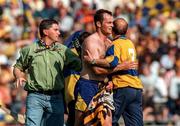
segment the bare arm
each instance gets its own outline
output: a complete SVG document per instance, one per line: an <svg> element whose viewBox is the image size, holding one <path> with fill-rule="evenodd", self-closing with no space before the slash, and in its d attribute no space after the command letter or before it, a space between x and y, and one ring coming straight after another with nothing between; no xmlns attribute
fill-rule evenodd
<svg viewBox="0 0 180 126"><path fill-rule="evenodd" d="M23 84L26 80L25 77L25 73L21 71L21 70L16 67L14 67L13 72L14 76L16 80L16 86L15 84L16 87L23 86Z"/></svg>
<svg viewBox="0 0 180 126"><path fill-rule="evenodd" d="M109 62L105 59L94 59L94 64L100 66L101 67L105 67L110 68L110 66ZM92 62L92 61L91 60L91 62Z"/></svg>
<svg viewBox="0 0 180 126"><path fill-rule="evenodd" d="M93 58L89 52L88 50L86 51L87 53L86 57L85 55L84 58L89 64L93 64L101 67L105 67L110 68L111 66L108 60L104 58L103 59L101 58L97 59L93 59ZM112 46L112 41L108 39L105 41L106 45L105 43L107 49L108 48L111 46Z"/></svg>
<svg viewBox="0 0 180 126"><path fill-rule="evenodd" d="M86 51L87 55L84 56L84 60L90 64L99 66L100 67L105 67L109 68L110 66L109 62L105 59L93 59L92 55L90 54L88 50Z"/></svg>
<svg viewBox="0 0 180 126"><path fill-rule="evenodd" d="M92 66L92 70L97 74L108 74L122 70L132 69L136 69L138 65L138 63L136 62L124 62L120 64L117 65L114 69L108 69L109 68L110 68L110 63L105 59L101 59L99 55L99 51L98 53L97 50L96 43L92 43L94 42L94 39L86 39L84 43L83 54L84 52L83 59L83 60L89 64L93 65ZM107 67L107 69L106 68L103 67Z"/></svg>
<svg viewBox="0 0 180 126"><path fill-rule="evenodd" d="M118 66L113 69L108 69L96 66L93 66L97 69L95 69L95 73L100 75L103 74L108 74L106 75L122 70L133 69L137 69L138 65L138 63L136 62L123 62L123 63L116 65Z"/></svg>
<svg viewBox="0 0 180 126"><path fill-rule="evenodd" d="M116 72L122 70L133 69L137 69L138 65L138 63L136 62L132 62L134 61L130 62L124 62L120 64L118 64L115 68L111 70L110 69L100 68L103 67L110 68L110 64L105 58L103 59L93 59L93 58L87 49L86 53L87 51L87 55L85 56L84 57L85 61L92 65L95 65L96 66L96 70L94 70L98 73L96 74L106 74Z"/></svg>
<svg viewBox="0 0 180 126"><path fill-rule="evenodd" d="M91 63L91 61L85 58L90 56L92 60L93 59L100 59L101 55L103 54L102 51L101 46L99 44L98 40L95 39L97 38L91 37L90 37L86 39L85 40L83 43L83 57L82 57L84 62L87 62L85 63L90 64L91 66L90 65L91 69L96 73L94 74L99 74L99 70L100 72L101 70L103 71L106 69L98 67L97 67L93 65L92 66Z"/></svg>

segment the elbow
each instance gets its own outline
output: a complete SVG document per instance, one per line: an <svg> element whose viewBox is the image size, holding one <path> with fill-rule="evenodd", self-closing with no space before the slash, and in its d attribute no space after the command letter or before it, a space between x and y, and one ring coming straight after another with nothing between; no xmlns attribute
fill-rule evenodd
<svg viewBox="0 0 180 126"><path fill-rule="evenodd" d="M94 68L93 71L96 75L101 75L106 73L102 70L98 68Z"/></svg>
<svg viewBox="0 0 180 126"><path fill-rule="evenodd" d="M100 75L104 73L100 72L102 71L96 70L94 71L96 75Z"/></svg>

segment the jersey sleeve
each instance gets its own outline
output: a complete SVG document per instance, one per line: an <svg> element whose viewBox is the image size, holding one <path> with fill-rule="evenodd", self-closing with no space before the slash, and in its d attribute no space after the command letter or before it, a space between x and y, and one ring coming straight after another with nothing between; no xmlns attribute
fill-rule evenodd
<svg viewBox="0 0 180 126"><path fill-rule="evenodd" d="M109 62L111 68L113 68L117 66L119 61L119 59L117 55L116 56L116 52L117 50L115 45L113 45L107 50L105 59Z"/></svg>

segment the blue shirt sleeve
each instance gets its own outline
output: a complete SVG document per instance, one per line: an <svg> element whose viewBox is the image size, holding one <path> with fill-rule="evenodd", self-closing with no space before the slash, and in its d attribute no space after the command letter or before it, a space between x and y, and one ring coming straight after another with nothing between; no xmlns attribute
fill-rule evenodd
<svg viewBox="0 0 180 126"><path fill-rule="evenodd" d="M107 50L106 55L106 59L107 59L109 63L111 68L113 68L117 66L118 65L118 61L119 61L118 57L114 55L114 45L113 45ZM107 58L110 57L112 58Z"/></svg>

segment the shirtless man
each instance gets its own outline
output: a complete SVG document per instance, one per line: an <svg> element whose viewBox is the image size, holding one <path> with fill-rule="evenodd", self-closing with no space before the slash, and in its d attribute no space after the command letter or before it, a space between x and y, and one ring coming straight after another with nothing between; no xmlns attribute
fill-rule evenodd
<svg viewBox="0 0 180 126"><path fill-rule="evenodd" d="M90 53L92 57L92 59L99 59L104 58L106 50L111 46L111 42L108 38L108 36L112 33L113 21L112 13L106 10L102 9L99 9L94 16L94 21L96 29L96 32L91 35L87 38L85 40L83 43L82 48L82 67L81 76L76 85L74 94L75 94L76 99L75 112L75 118L76 116L75 122L75 126L81 126L83 122L83 117L82 115L86 109L90 102L93 97L97 94L98 90L98 83L102 81L106 78L107 74L111 73L115 71L128 68L132 66L133 68L134 64L132 63L131 65L131 63L127 65L126 62L124 65L123 63L112 70L110 69L106 69L99 67L95 66L93 60L89 64L89 62L83 59L87 54L88 57L88 53ZM112 119L111 115L107 115L103 126L111 126L112 124Z"/></svg>
<svg viewBox="0 0 180 126"><path fill-rule="evenodd" d="M131 126L129 125L138 126L143 126L142 104L142 90L143 86L139 78L138 77L138 70L139 69L130 67L131 68L125 69L112 74L111 73L113 85L113 96L115 108L115 110L113 114L113 126L119 126L118 121L121 115L122 115L126 126ZM126 37L126 33L128 28L128 23L122 18L117 18L117 19L113 21L114 26L112 31L114 39L112 46L108 49L106 53L106 57L103 59L93 59L89 52L87 52L89 56L89 60L87 57L84 57L86 61L87 62L91 63L93 61L95 65L97 65L103 67L108 67L112 68L117 66L119 64L129 61L129 62L133 61L136 62L138 61L136 51L133 42Z"/></svg>
<svg viewBox="0 0 180 126"><path fill-rule="evenodd" d="M81 126L83 118L82 115L85 110L93 97L94 96L95 96L98 91L98 84L99 82L104 80L106 76L107 75L96 75L95 72L100 68L96 68L96 67L91 65L84 61L83 60L82 65L81 77L79 80L76 85L75 92L76 99L75 112L75 118L76 116L75 122L75 126ZM110 11L102 9L99 9L94 16L94 21L96 29L96 32L91 35L84 41L82 46L83 50L82 51L82 56L87 55L86 53L87 49L91 54L95 60L96 59L103 58L105 55L105 53L110 44L110 43L107 37L111 34L113 25L113 19L112 14ZM113 125L111 124L112 120L111 117L108 117L109 122L110 122L109 125ZM107 124L109 124L108 123L104 123Z"/></svg>

